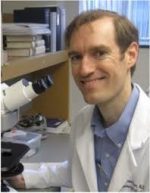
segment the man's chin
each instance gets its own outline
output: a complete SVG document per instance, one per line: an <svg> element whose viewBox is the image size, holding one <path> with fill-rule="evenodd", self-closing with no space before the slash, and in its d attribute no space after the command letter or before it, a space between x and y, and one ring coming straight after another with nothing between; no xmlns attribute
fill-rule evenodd
<svg viewBox="0 0 150 193"><path fill-rule="evenodd" d="M89 104L93 104L94 105L99 103L99 100L95 98L91 97L85 97L84 95L84 101Z"/></svg>

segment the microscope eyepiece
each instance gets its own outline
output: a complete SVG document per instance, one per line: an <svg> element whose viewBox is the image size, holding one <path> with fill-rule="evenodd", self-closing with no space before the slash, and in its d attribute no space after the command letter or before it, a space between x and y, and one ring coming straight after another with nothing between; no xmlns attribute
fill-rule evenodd
<svg viewBox="0 0 150 193"><path fill-rule="evenodd" d="M42 79L37 80L32 83L32 87L35 93L39 94L43 92L48 88L51 86L52 86L53 82L50 76L51 75L47 75L41 78Z"/></svg>
<svg viewBox="0 0 150 193"><path fill-rule="evenodd" d="M9 88L8 86L2 90L3 96L3 111L7 112L8 111L13 111L26 104L43 92L50 87L53 83L52 79L51 79L50 75L45 75L47 76L44 76L38 80L32 82L27 80L28 79L22 79L11 86Z"/></svg>

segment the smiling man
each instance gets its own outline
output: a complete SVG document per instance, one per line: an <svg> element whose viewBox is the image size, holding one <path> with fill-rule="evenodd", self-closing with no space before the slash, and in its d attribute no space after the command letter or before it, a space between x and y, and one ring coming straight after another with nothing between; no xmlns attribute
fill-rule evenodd
<svg viewBox="0 0 150 193"><path fill-rule="evenodd" d="M150 112L150 100L142 90L139 85L132 83L132 75L135 69L139 50L138 39L138 32L132 23L125 18L113 12L98 10L93 10L81 14L74 19L68 27L66 31L66 43L68 50L68 54L72 70L73 77L85 100L89 105L83 108L79 113L72 124L71 143L71 152L69 161L55 164L50 163L42 165L36 172L28 171L24 171L21 181L16 178L12 178L12 183L19 187L24 187L29 188L33 187L62 186L71 186L74 191L103 191L149 191L149 146L150 120L149 116Z"/></svg>
<svg viewBox="0 0 150 193"><path fill-rule="evenodd" d="M69 54L72 66L72 72L77 85L81 91L86 102L92 104L97 104L102 114L107 125L114 123L118 119L124 108L130 96L132 88L131 87L131 80L130 69L134 66L137 59L138 53L138 45L136 41L132 42L126 49L122 54L121 49L117 44L116 39L115 28L113 22L113 18L109 17L104 17L106 18L96 20L90 23L82 25L79 29L74 31L70 39ZM137 35L136 29L134 34ZM139 37L135 37L135 41L136 39Z"/></svg>
<svg viewBox="0 0 150 193"><path fill-rule="evenodd" d="M150 126L148 118L148 113L150 110L150 101L138 85L132 84L131 77L134 71L138 55L138 32L134 25L125 18L109 11L96 10L83 13L75 19L69 27L66 36L66 40L69 50L69 55L73 76L77 85L81 91L86 102L93 105L85 108L81 111L76 121L74 132L77 133L77 144L82 150L77 149L78 154L83 169L93 167L92 184L87 172L86 178L89 188L93 186L98 187L98 191L118 191L122 189L134 191L140 190L141 191L148 187L149 172L148 148L148 143ZM82 157L91 156L88 164ZM144 166L147 170L141 170L140 166L144 160ZM83 150L84 145L87 140L87 146ZM141 118L141 112L145 112ZM81 138L84 142L80 143ZM93 161L95 165L95 171L94 168ZM137 156L136 151L139 151ZM139 181L139 175L141 175L140 179Z"/></svg>

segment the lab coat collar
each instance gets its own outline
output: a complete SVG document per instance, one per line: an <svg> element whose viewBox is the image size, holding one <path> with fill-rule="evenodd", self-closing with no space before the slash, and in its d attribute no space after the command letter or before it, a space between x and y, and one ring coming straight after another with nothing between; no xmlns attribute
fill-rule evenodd
<svg viewBox="0 0 150 193"><path fill-rule="evenodd" d="M150 130L150 121L149 117L150 109L150 98L148 98L148 97L138 85L136 85L137 87L140 91L139 99L133 117L130 127L129 138L129 142L132 149L135 150L142 147L143 144L145 143L149 136Z"/></svg>
<svg viewBox="0 0 150 193"><path fill-rule="evenodd" d="M108 191L120 191L121 189L129 179L130 179L133 172L137 167L138 165L134 152L137 149L142 148L144 144L147 140L149 136L149 131L150 119L148 118L150 111L150 101L143 91L139 88L140 92L140 94L136 109L135 110L131 124L129 129L129 133L126 140L120 155L117 163L109 186ZM143 109L145 110L143 112L142 108Z"/></svg>
<svg viewBox="0 0 150 193"><path fill-rule="evenodd" d="M119 192L121 189L125 184L131 177L132 171L136 168L136 164L133 153L129 147L128 142L126 141L120 155L115 168L109 185L108 190L108 191L115 192ZM129 155L131 156L128 156Z"/></svg>
<svg viewBox="0 0 150 193"><path fill-rule="evenodd" d="M96 171L95 164L94 147L94 141L93 136L91 128L90 130L91 124L89 120L87 124L87 125L84 130L81 136L78 138L76 146L77 148L77 152L79 156L82 167L85 174L85 176L89 189L89 191L98 191L97 186L97 182Z"/></svg>

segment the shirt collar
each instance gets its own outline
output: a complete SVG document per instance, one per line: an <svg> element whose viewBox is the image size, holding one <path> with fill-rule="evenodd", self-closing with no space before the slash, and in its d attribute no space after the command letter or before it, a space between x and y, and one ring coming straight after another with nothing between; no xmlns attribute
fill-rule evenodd
<svg viewBox="0 0 150 193"><path fill-rule="evenodd" d="M91 126L95 135L99 137L103 137L106 135L118 146L122 146L126 137L130 123L132 119L136 104L138 100L139 95L139 91L137 87L133 85L133 89L131 95L127 104L125 107L125 108L117 122L107 128L104 128L101 122L102 119L101 116L100 112L97 106L95 106L93 113L91 124Z"/></svg>

